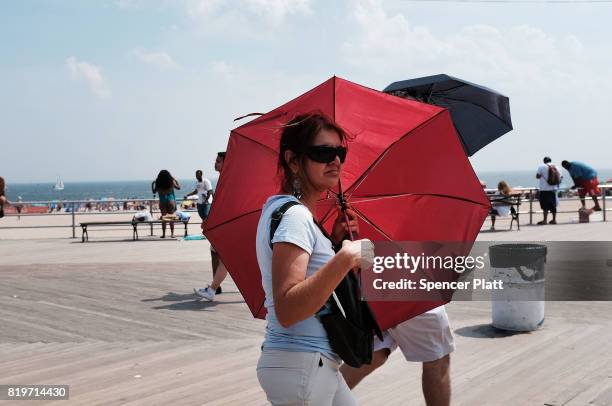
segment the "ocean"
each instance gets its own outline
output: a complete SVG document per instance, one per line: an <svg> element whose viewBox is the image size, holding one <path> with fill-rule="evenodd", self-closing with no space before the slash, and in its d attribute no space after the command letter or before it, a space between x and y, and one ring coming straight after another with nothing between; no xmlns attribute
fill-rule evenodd
<svg viewBox="0 0 612 406"><path fill-rule="evenodd" d="M64 190L60 191L54 191L55 182L51 183L7 183L6 194L9 201L16 201L20 195L22 201L37 201L107 199L107 198L122 199L149 199L153 197L151 189L151 180L143 181L111 181L89 182L64 182ZM178 179L182 189L176 192L176 197L182 197L195 189L195 179ZM214 189L218 179L210 179Z"/></svg>
<svg viewBox="0 0 612 406"><path fill-rule="evenodd" d="M117 181L95 182L64 182L65 187L64 191L53 191L54 182L50 183L7 183L7 196L10 201L16 201L19 195L25 201L81 200L113 198L118 199L129 199L133 198L144 199L152 198L151 187L151 181ZM496 188L499 181L504 180L512 187L533 187L537 185L534 167L534 171L477 171L478 178L484 181L488 188ZM184 179L179 181L182 188L176 195L181 197L195 188L195 179ZM598 170L598 178L601 184L612 177L612 169ZM564 179L562 187L572 187L572 182L567 172L563 171ZM217 179L215 178L210 180L215 188Z"/></svg>
<svg viewBox="0 0 612 406"><path fill-rule="evenodd" d="M539 181L535 178L536 168L535 166L534 169L530 171L481 171L477 172L478 178L486 183L487 188L496 189L499 182L504 180L512 187L538 187ZM603 183L612 178L612 169L597 169L599 182ZM561 188L568 188L573 186L573 182L567 171L566 171L558 165L559 168L563 177Z"/></svg>

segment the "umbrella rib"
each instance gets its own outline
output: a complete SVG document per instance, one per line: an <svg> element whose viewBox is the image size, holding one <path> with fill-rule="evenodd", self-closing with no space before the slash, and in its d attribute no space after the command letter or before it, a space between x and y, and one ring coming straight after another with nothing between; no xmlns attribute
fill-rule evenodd
<svg viewBox="0 0 612 406"><path fill-rule="evenodd" d="M444 90L440 90L437 92L444 92L453 91L459 88L467 86L467 84L465 83L460 83L457 85Z"/></svg>
<svg viewBox="0 0 612 406"><path fill-rule="evenodd" d="M225 225L235 221L249 215L259 212L261 212L261 209L257 209L252 211L251 211L232 218L216 225L206 230L206 232L209 232L214 230L217 228Z"/></svg>
<svg viewBox="0 0 612 406"><path fill-rule="evenodd" d="M376 230L386 238L390 241L394 240L389 236L381 229L375 224L368 219L361 211L356 208L352 208L362 219Z"/></svg>
<svg viewBox="0 0 612 406"><path fill-rule="evenodd" d="M353 193L365 180L367 176L377 165L386 155L393 146L415 131L427 125L432 121L439 115L444 113L447 110L442 110L437 113L424 122L419 125L408 132L387 147L373 163L364 171L360 178L355 181L353 185L346 190L347 195L347 199L351 197Z"/></svg>
<svg viewBox="0 0 612 406"><path fill-rule="evenodd" d="M368 202L386 199L391 198L395 198L407 196L428 196L444 198L449 199L459 200L467 202L472 203L486 207L486 205L468 198L461 197L457 196L453 196L441 194L427 193L402 193L400 194L396 194L372 196L365 196L364 200L359 200L359 203L364 202Z"/></svg>
<svg viewBox="0 0 612 406"><path fill-rule="evenodd" d="M275 114L268 117L265 116L271 113L271 112L266 113L255 119L236 128L244 128L249 127L256 124L260 124L263 122L272 120L280 117L287 114L287 112L285 111L280 111ZM250 113L253 114L261 114L259 113Z"/></svg>
<svg viewBox="0 0 612 406"><path fill-rule="evenodd" d="M451 100L461 102L475 106L483 110L487 113L498 119L500 119L501 118L488 109L480 105L464 100L454 98L445 96L434 96L434 98L442 98L447 100ZM506 124L504 120L501 121L505 123L503 124Z"/></svg>
<svg viewBox="0 0 612 406"><path fill-rule="evenodd" d="M262 143L242 134L235 130L232 130L233 133L245 139L250 141L267 149L271 151L276 154L278 154L279 153L272 148Z"/></svg>

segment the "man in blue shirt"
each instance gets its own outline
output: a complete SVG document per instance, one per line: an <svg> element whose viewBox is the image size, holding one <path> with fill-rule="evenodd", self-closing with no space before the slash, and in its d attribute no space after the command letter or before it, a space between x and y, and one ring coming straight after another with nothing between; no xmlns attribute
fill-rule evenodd
<svg viewBox="0 0 612 406"><path fill-rule="evenodd" d="M597 172L590 166L581 162L562 160L562 165L570 174L574 182L574 186L571 188L579 188L578 192L583 208L585 208L585 197L588 193L592 198L595 204L593 208L594 211L601 211L597 197L600 193L598 186Z"/></svg>

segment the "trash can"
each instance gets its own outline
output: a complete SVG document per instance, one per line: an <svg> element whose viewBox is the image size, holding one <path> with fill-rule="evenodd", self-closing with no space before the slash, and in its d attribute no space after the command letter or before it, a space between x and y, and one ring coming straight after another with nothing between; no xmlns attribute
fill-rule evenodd
<svg viewBox="0 0 612 406"><path fill-rule="evenodd" d="M491 295L492 303L492 323L494 327L505 330L516 331L532 331L537 329L544 323L544 287L545 279L544 274L547 250L546 245L534 244L500 244L489 247L489 252L491 267L491 280L501 280L503 289L493 290Z"/></svg>

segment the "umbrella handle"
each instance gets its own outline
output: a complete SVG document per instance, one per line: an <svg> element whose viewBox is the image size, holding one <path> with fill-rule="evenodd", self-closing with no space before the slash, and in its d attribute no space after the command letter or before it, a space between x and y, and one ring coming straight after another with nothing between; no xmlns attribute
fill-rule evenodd
<svg viewBox="0 0 612 406"><path fill-rule="evenodd" d="M351 241L354 241L354 237L349 224L349 219L346 211L347 209L347 204L342 190L341 179L339 179L338 182L338 187L339 191L338 196L338 202L343 213L345 222L346 221L348 234Z"/></svg>
<svg viewBox="0 0 612 406"><path fill-rule="evenodd" d="M354 241L355 239L349 225L349 219L346 211L347 209L347 203L344 196L342 189L341 181L339 178L338 185L338 202L343 213L345 221L347 225L348 235L351 241ZM362 287L361 268L359 268L357 272L357 286L358 294L361 301L365 300L362 293Z"/></svg>
<svg viewBox="0 0 612 406"><path fill-rule="evenodd" d="M343 209L344 218L347 225L348 233L349 237L351 241L354 241L354 237L349 225L349 221L348 216L346 212L346 209Z"/></svg>

